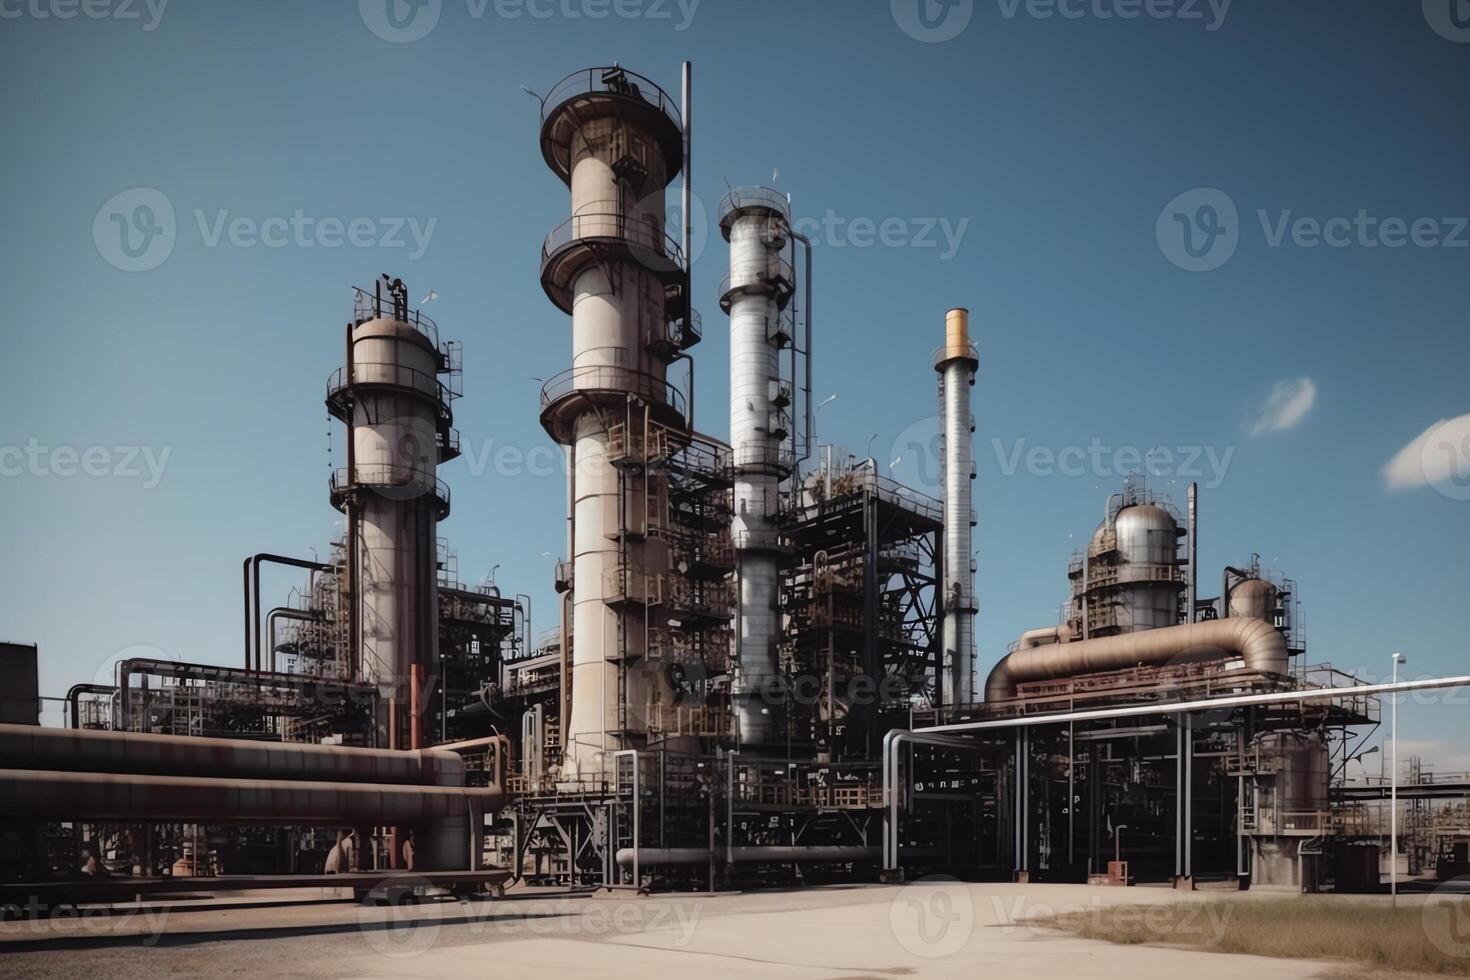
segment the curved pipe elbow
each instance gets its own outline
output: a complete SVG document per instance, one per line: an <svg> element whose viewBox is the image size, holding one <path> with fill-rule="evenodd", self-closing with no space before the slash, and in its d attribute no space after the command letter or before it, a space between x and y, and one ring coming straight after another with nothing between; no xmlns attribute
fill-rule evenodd
<svg viewBox="0 0 1470 980"><path fill-rule="evenodd" d="M1015 698L1019 684L1122 670L1138 666L1162 666L1174 663L1197 662L1239 657L1250 671L1270 675L1285 675L1288 669L1288 655L1284 634L1262 619L1242 617L1188 624L1088 640L1057 643L1026 643L1026 639L1046 630L1024 633L1020 647L995 665L987 679L985 693L987 703Z"/></svg>

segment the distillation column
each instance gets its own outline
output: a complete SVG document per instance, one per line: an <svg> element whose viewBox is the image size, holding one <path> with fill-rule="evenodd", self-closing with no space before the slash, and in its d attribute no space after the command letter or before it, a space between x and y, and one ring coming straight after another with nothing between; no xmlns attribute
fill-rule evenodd
<svg viewBox="0 0 1470 980"><path fill-rule="evenodd" d="M741 746L779 745L784 734L776 686L780 539L777 524L780 484L791 473L794 453L783 447L789 434L791 391L781 383L780 351L792 341L782 315L792 295L792 276L782 253L790 237L788 204L780 193L766 188L742 188L731 191L720 204L720 226L730 245L730 273L722 290L721 305L730 315L730 403L732 460L734 469L734 516L731 533L737 562L738 610L735 644L737 675L732 689Z"/></svg>
<svg viewBox="0 0 1470 980"><path fill-rule="evenodd" d="M944 702L952 706L975 702L975 673L974 618L978 610L973 584L972 530L976 523L972 497L975 474L972 441L975 428L970 395L978 368L978 354L969 337L969 311L958 307L946 315L946 343L936 352L934 364L939 376L944 493L943 592L944 614L942 636L946 669Z"/></svg>
<svg viewBox="0 0 1470 980"><path fill-rule="evenodd" d="M333 472L330 501L345 514L350 586L349 641L357 677L380 687L382 712L376 723L379 748L408 748L412 706L409 702L413 674L437 664L438 630L437 591L437 524L450 513L448 488L436 477L436 466L458 455L460 440L451 426L454 389L439 378L458 374L457 345L440 343L434 322L409 308L403 282L384 278L371 294L358 290L353 322L348 326L347 365L332 376L326 402L331 413L347 425L347 467Z"/></svg>
<svg viewBox="0 0 1470 980"><path fill-rule="evenodd" d="M554 304L572 317L572 368L549 380L541 396L543 426L559 444L570 447L572 531L571 699L562 772L563 780L597 782L610 772L613 750L636 746L647 725L642 714L658 683L647 659L656 655L662 623L657 615L670 570L667 544L655 532L667 482L655 465L657 434L687 430L683 395L667 382L667 367L682 347L688 315L687 273L679 246L665 231L665 189L682 167L683 124L674 102L653 82L617 67L580 71L559 83L543 103L540 139L545 162L570 187L572 217L549 235L542 252L541 284Z"/></svg>

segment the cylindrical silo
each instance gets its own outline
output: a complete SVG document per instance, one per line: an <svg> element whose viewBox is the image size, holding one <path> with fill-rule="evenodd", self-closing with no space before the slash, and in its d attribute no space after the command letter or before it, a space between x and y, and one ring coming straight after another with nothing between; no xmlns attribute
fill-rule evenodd
<svg viewBox="0 0 1470 980"><path fill-rule="evenodd" d="M730 244L730 273L722 287L721 306L730 314L730 439L734 476L732 537L737 563L738 609L735 645L737 674L732 688L741 746L777 745L784 734L777 680L779 530L777 526L780 483L791 474L794 454L786 446L791 424L786 412L792 396L780 377L780 351L792 341L782 318L793 291L793 276L783 253L790 238L789 209L783 194L760 187L733 189L721 202L719 217L722 232Z"/></svg>
<svg viewBox="0 0 1470 980"><path fill-rule="evenodd" d="M978 366L978 354L969 337L969 311L958 307L946 315L946 343L935 353L934 366L939 375L944 503L943 576L943 618L942 636L945 670L944 702L950 705L975 702L975 672L974 619L978 609L973 583L972 543L974 526L973 483L975 476L972 439L975 429L971 396Z"/></svg>

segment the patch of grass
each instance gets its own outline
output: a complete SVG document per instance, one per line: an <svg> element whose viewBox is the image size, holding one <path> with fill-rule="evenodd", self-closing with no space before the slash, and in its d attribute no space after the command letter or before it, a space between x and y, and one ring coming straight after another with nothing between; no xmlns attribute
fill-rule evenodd
<svg viewBox="0 0 1470 980"><path fill-rule="evenodd" d="M1167 945L1271 957L1353 961L1373 971L1470 976L1470 958L1432 942L1426 931L1423 909L1416 905L1395 910L1375 904L1320 898L1300 898L1261 900L1204 900L1155 905L1102 906L1032 922L1079 936L1116 943Z"/></svg>

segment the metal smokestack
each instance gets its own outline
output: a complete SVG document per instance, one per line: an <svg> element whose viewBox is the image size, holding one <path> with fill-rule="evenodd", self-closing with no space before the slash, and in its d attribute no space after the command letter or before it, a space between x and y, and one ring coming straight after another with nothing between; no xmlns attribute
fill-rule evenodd
<svg viewBox="0 0 1470 980"><path fill-rule="evenodd" d="M975 429L970 395L978 368L978 354L969 337L969 310L959 308L950 310L946 317L946 342L935 354L935 369L940 374L941 446L944 491L943 596L944 701L951 706L975 702L975 669L974 618L978 608L973 589L972 530L976 523L972 497L974 472L972 438Z"/></svg>
<svg viewBox="0 0 1470 980"><path fill-rule="evenodd" d="M720 228L730 244L731 271L722 291L721 305L731 316L731 443L735 477L732 540L737 562L738 610L735 650L738 672L733 691L741 745L770 745L780 740L782 722L774 699L769 696L777 676L779 531L777 525L780 483L792 473L794 454L782 448L790 423L783 411L790 403L790 392L781 383L780 350L792 342L784 317L795 284L782 254L791 236L786 197L768 188L738 188L727 195L720 206Z"/></svg>
<svg viewBox="0 0 1470 980"><path fill-rule="evenodd" d="M351 637L358 679L379 685L382 707L376 720L379 746L396 749L408 746L413 706L406 696L414 669L438 661L437 526L450 512L449 490L436 476L437 466L460 455L458 434L452 427L452 403L458 396L459 353L456 343L441 341L434 321L409 307L407 288L402 281L384 276L371 293L358 289L348 336L347 366L330 379L327 400L329 412L348 426L348 466L331 475L331 501L347 518Z"/></svg>
<svg viewBox="0 0 1470 980"><path fill-rule="evenodd" d="M541 282L552 303L570 318L572 367L546 382L541 398L543 428L568 451L572 473L571 622L561 641L570 651L570 705L564 718L563 779L596 782L610 775L614 751L642 746L647 736L646 709L667 699L663 675L644 666L660 656L659 611L670 569L667 539L655 532L661 501L666 499L668 478L658 463L666 440L655 433L682 433L688 430L688 405L667 379L669 363L680 355L690 318L686 260L677 238L665 232L665 191L683 168L686 123L674 100L652 81L615 65L580 71L560 81L542 103L540 140L544 159L568 188L571 217L550 233L542 249Z"/></svg>

